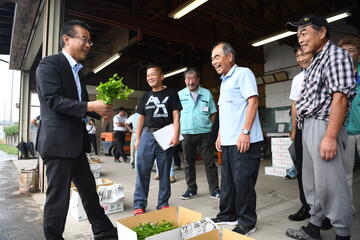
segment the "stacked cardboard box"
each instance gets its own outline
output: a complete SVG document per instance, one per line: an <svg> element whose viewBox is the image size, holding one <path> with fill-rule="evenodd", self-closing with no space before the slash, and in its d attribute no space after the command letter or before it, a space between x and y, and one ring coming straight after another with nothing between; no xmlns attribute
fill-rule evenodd
<svg viewBox="0 0 360 240"><path fill-rule="evenodd" d="M211 231L192 238L187 239L189 240L256 240L253 238L251 238L235 232L231 231L227 229L222 229L222 231L217 230L213 230Z"/></svg>
<svg viewBox="0 0 360 240"><path fill-rule="evenodd" d="M122 211L124 210L124 189L123 185L119 184L115 184L106 178L101 181L97 181L97 191L99 195L100 205L104 208L105 214L109 214ZM85 211L79 194L76 188L71 188L71 196L70 200L69 209L70 215L74 217L78 221L86 220L87 216Z"/></svg>
<svg viewBox="0 0 360 240"><path fill-rule="evenodd" d="M272 162L272 166L268 167L265 167L265 173L266 175L270 175L284 177L287 175L287 171L293 166L293 163L290 155L288 151L288 149L290 146L292 142L289 137L285 138L280 138L272 137L271 140Z"/></svg>

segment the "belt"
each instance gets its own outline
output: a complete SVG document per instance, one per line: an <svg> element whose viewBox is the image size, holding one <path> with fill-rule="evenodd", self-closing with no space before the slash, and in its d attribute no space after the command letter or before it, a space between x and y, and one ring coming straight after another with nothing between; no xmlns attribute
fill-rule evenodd
<svg viewBox="0 0 360 240"><path fill-rule="evenodd" d="M154 128L144 127L144 130L152 133L160 129L158 128Z"/></svg>

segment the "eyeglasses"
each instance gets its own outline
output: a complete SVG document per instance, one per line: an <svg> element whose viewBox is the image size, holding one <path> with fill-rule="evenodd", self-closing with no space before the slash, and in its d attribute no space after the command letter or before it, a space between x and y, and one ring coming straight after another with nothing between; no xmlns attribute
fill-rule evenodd
<svg viewBox="0 0 360 240"><path fill-rule="evenodd" d="M92 45L93 47L93 42L91 40L83 38L84 37L74 36L69 36L72 38L76 38L80 39L84 42L89 44L91 48Z"/></svg>

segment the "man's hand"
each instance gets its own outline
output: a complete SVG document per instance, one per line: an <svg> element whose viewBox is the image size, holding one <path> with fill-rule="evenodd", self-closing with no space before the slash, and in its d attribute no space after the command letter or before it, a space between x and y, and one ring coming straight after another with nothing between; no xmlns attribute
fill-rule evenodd
<svg viewBox="0 0 360 240"><path fill-rule="evenodd" d="M237 140L237 141L236 145L238 150L240 153L244 153L249 150L250 146L250 135L246 135L242 133L241 133Z"/></svg>
<svg viewBox="0 0 360 240"><path fill-rule="evenodd" d="M179 138L178 136L173 136L169 144L174 147L175 146L179 144L180 143Z"/></svg>
<svg viewBox="0 0 360 240"><path fill-rule="evenodd" d="M329 137L325 135L322 140L320 144L320 156L325 160L329 160L333 159L336 155L336 150L337 152L336 145L336 138L330 137Z"/></svg>
<svg viewBox="0 0 360 240"><path fill-rule="evenodd" d="M134 144L134 148L137 150L139 145L140 139L136 139Z"/></svg>
<svg viewBox="0 0 360 240"><path fill-rule="evenodd" d="M220 136L218 136L215 143L216 150L219 152L222 152L222 150Z"/></svg>
<svg viewBox="0 0 360 240"><path fill-rule="evenodd" d="M295 142L293 141L295 141L295 136L296 132L295 131L291 131L290 133L290 137L291 141Z"/></svg>
<svg viewBox="0 0 360 240"><path fill-rule="evenodd" d="M103 100L95 100L97 101L92 101L88 102L87 109L87 111L94 112L98 113L101 117L102 116L105 121L110 122L112 118L113 112L112 113L113 105L111 104L105 104Z"/></svg>

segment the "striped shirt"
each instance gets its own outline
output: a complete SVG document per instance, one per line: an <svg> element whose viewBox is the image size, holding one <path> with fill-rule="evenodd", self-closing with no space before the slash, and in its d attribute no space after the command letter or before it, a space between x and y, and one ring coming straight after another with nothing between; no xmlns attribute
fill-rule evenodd
<svg viewBox="0 0 360 240"><path fill-rule="evenodd" d="M301 96L297 103L297 118L298 126L301 128L304 118L313 118L321 120L328 121L330 112L330 108L332 101L332 95L336 92L340 92L346 95L349 100L351 100L355 95L355 79L353 73L353 65L350 55L345 51L335 45L329 40L324 46L323 48L313 59L310 66L305 71L305 77L302 85ZM349 105L348 112L351 105L351 101L349 101Z"/></svg>

